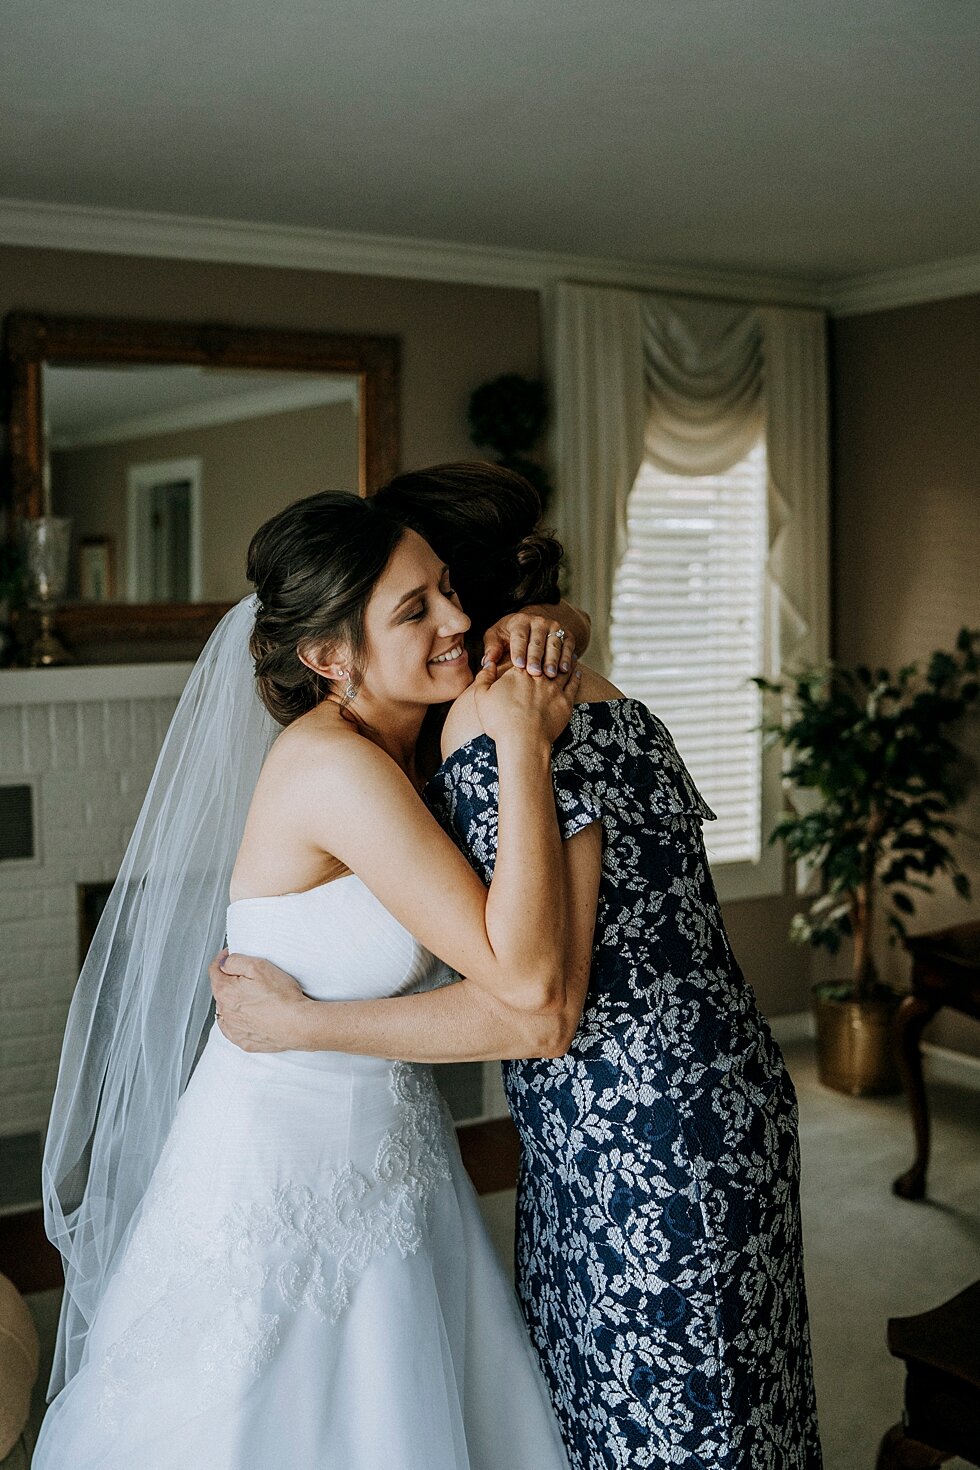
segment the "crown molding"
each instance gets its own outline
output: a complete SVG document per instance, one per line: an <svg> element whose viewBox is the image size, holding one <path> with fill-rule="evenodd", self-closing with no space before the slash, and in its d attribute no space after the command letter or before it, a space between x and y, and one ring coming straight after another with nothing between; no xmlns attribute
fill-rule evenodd
<svg viewBox="0 0 980 1470"><path fill-rule="evenodd" d="M0 244L41 248L434 281L543 291L560 280L792 306L824 307L832 316L846 316L980 292L980 254L832 280L681 266L400 237L350 233L314 228L0 198Z"/></svg>
<svg viewBox="0 0 980 1470"><path fill-rule="evenodd" d="M980 293L980 253L916 266L850 277L826 286L823 303L832 316L847 316L947 299Z"/></svg>
<svg viewBox="0 0 980 1470"><path fill-rule="evenodd" d="M41 248L235 264L540 290L562 280L785 305L816 306L822 304L820 283L782 276L625 261L507 248L341 232L302 227L37 202L0 198L0 244Z"/></svg>

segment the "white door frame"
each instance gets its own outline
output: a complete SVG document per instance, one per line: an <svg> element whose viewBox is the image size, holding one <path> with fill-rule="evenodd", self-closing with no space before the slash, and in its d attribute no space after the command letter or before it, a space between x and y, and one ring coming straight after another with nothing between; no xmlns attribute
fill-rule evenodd
<svg viewBox="0 0 980 1470"><path fill-rule="evenodd" d="M148 501L147 492L159 484L186 480L190 486L190 514L191 536L190 561L190 596L193 601L201 600L203 583L202 508L203 463L200 458L132 464L127 469L127 597L130 602L142 602L139 589L145 567L143 559L149 540L146 534Z"/></svg>

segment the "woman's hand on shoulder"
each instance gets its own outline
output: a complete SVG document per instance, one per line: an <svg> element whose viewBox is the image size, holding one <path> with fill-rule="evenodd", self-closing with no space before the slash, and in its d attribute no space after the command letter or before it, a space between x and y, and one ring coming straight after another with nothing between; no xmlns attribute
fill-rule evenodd
<svg viewBox="0 0 980 1470"><path fill-rule="evenodd" d="M484 665L498 665L508 658L515 667L537 675L545 674L549 679L570 671L578 651L575 630L564 628L555 613L559 610L540 605L530 605L500 619L484 635Z"/></svg>
<svg viewBox="0 0 980 1470"><path fill-rule="evenodd" d="M515 667L499 675L492 665L480 670L471 687L476 710L482 728L498 746L510 739L538 740L552 744L569 723L581 675L573 669L553 679L542 679Z"/></svg>

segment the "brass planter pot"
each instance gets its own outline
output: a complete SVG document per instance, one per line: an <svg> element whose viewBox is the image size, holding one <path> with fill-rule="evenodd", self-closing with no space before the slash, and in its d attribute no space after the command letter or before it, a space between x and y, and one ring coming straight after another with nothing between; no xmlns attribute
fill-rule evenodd
<svg viewBox="0 0 980 1470"><path fill-rule="evenodd" d="M901 1090L894 1040L894 1019L901 997L868 1000L838 999L820 994L821 987L815 987L813 993L817 1039L818 1075L823 1084L837 1091L856 1096L888 1095Z"/></svg>

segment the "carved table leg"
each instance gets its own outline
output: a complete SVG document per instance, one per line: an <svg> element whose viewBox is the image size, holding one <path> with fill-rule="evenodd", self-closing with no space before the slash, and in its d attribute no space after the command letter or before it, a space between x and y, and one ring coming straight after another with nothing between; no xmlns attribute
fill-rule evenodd
<svg viewBox="0 0 980 1470"><path fill-rule="evenodd" d="M916 1153L911 1167L893 1182L893 1191L900 1197L911 1200L924 1198L929 1154L929 1120L923 1075L920 1043L923 1029L939 1008L935 1003L913 993L904 999L896 1015L895 1028L899 1065L912 1116Z"/></svg>
<svg viewBox="0 0 980 1470"><path fill-rule="evenodd" d="M897 1424L886 1433L881 1443L875 1470L933 1470L947 1461L951 1456L908 1438L902 1424Z"/></svg>

